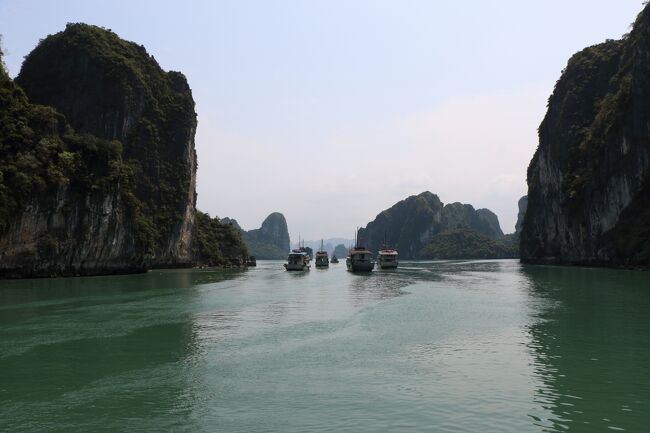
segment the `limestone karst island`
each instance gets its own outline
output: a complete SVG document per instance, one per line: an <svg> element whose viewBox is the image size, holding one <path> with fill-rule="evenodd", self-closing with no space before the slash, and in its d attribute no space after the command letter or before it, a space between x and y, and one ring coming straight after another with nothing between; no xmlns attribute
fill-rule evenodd
<svg viewBox="0 0 650 433"><path fill-rule="evenodd" d="M330 2L323 4L284 0L275 2L133 3L24 2L5 0L0 7L0 432L189 432L644 432L650 424L650 7L646 2L487 2Z"/></svg>

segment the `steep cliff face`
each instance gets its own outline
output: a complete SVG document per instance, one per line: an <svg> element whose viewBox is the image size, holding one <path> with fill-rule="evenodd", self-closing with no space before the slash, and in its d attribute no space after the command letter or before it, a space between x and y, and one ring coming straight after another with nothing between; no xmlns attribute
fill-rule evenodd
<svg viewBox="0 0 650 433"><path fill-rule="evenodd" d="M251 230L247 232L246 238L255 242L271 244L283 250L284 254L288 252L290 248L290 242L287 223L285 217L280 213L276 212L271 214L263 221L260 229Z"/></svg>
<svg viewBox="0 0 650 433"><path fill-rule="evenodd" d="M0 199L3 205L0 224L0 275L19 276L80 275L140 271L150 266L188 265L191 261L191 239L195 208L196 157L194 147L196 120L191 92L182 74L163 71L141 46L122 40L110 31L82 24L69 24L64 31L44 39L26 59L16 85L3 73L1 79L3 101L0 112L4 119L0 159Z"/></svg>
<svg viewBox="0 0 650 433"><path fill-rule="evenodd" d="M373 252L378 250L384 242L384 237L393 246L397 248L402 258L419 258L422 248L430 242L432 238L446 230L468 229L488 238L497 238L503 235L496 215L487 209L476 210L471 205L458 203L444 205L437 196L428 191L415 196L411 196L379 214L375 219L364 228L359 230L359 241Z"/></svg>
<svg viewBox="0 0 650 433"><path fill-rule="evenodd" d="M521 234L521 257L524 262L545 263L624 265L649 265L650 261L650 229L648 221L648 202L650 146L650 6L646 6L635 22L632 32L623 39L590 47L574 55L569 61L549 100L548 111L539 129L539 146L528 169L528 205Z"/></svg>
<svg viewBox="0 0 650 433"><path fill-rule="evenodd" d="M516 223L515 228L515 236L519 237L523 228L523 223L526 211L528 204L528 196L524 196L519 199L518 204L518 214Z"/></svg>

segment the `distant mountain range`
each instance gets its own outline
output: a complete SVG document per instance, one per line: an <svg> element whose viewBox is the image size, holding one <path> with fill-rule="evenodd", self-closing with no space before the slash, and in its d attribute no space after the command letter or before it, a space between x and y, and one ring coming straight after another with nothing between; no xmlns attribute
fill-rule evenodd
<svg viewBox="0 0 650 433"><path fill-rule="evenodd" d="M353 239L337 238L328 238L323 240L323 245L325 252L326 250L331 257L336 247L341 244L345 246L347 252L347 247L353 243ZM309 240L304 242L304 246L309 247L316 251L320 250L321 244L320 240L315 241ZM292 248L298 248L298 242L292 243Z"/></svg>

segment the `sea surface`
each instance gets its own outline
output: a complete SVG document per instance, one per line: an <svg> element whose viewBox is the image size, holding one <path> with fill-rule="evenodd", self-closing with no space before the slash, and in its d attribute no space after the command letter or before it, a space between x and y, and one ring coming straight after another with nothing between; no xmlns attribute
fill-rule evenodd
<svg viewBox="0 0 650 433"><path fill-rule="evenodd" d="M280 262L262 261L247 271L219 270L161 270L139 275L83 278L0 281L0 431L5 432L570 432L650 432L650 273L598 269L524 266L515 261L403 262L397 271L376 271L369 275L348 274L343 263L303 273L287 273Z"/></svg>

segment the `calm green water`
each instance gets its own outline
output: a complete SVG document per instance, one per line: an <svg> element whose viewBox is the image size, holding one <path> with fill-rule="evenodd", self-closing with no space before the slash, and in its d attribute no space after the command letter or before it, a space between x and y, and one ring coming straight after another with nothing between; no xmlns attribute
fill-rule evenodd
<svg viewBox="0 0 650 433"><path fill-rule="evenodd" d="M279 262L261 262L259 267L245 272L193 270L154 271L144 275L47 280L0 281L0 431L186 432L593 432L618 431L641 432L650 430L650 273L551 267L525 267L512 260L481 262L405 262L400 270L363 276L347 273L342 264L304 274L286 273Z"/></svg>

